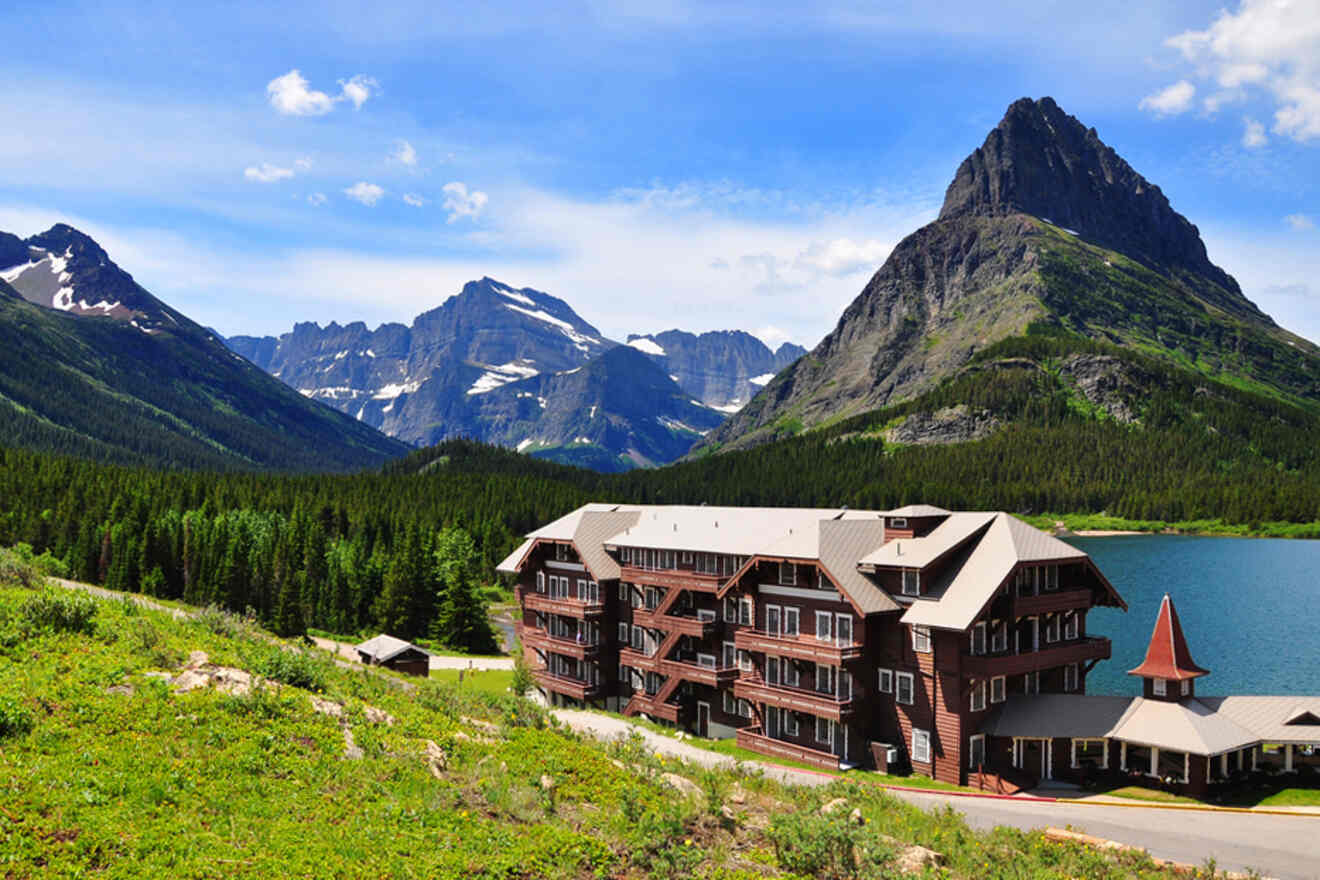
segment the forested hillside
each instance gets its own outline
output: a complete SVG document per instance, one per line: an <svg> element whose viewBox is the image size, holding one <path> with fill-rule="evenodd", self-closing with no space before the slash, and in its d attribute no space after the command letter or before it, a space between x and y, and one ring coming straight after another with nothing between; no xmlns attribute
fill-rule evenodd
<svg viewBox="0 0 1320 880"><path fill-rule="evenodd" d="M63 559L74 577L196 603L252 610L286 633L307 625L346 632L377 625L407 636L427 635L452 594L445 560L470 559L471 579L493 579L493 566L526 532L588 501L884 508L922 501L956 509L1004 509L1023 514L1100 512L1137 519L1237 524L1258 532L1264 523L1310 524L1320 520L1320 464L1314 451L1320 414L1284 400L1224 384L1128 350L1041 328L1033 335L1006 340L981 353L958 374L916 399L788 440L655 470L609 475L583 471L464 441L449 442L391 463L382 471L349 476L183 473L124 468L15 450L0 451L0 546L23 541ZM1300 525L1274 531L1320 535L1320 528Z"/></svg>

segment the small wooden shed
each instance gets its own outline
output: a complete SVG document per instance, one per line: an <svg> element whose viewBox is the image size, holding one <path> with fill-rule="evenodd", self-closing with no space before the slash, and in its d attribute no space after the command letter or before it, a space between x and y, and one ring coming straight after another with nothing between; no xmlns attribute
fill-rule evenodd
<svg viewBox="0 0 1320 880"><path fill-rule="evenodd" d="M414 676L427 677L429 673L429 653L420 647L389 635L381 634L355 647L362 664L381 666Z"/></svg>

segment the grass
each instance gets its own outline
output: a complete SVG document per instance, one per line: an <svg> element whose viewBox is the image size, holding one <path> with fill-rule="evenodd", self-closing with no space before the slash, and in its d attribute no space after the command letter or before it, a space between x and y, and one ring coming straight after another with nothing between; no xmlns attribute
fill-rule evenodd
<svg viewBox="0 0 1320 880"><path fill-rule="evenodd" d="M1170 792L1132 785L1096 792L1125 799L1149 802L1199 805L1204 802L1190 797L1175 794Z"/></svg>
<svg viewBox="0 0 1320 880"><path fill-rule="evenodd" d="M97 600L91 616L48 613L36 590L0 585L0 859L5 877L358 877L409 876L479 880L696 877L700 880L743 880L786 876L894 877L893 852L911 841L946 855L942 877L1035 880L1084 876L1101 880L1174 877L1142 855L1105 853L1011 829L976 833L952 809L929 814L851 777L813 788L784 787L755 773L703 769L656 757L639 740L600 744L566 730L532 702L475 685L500 679L489 671L454 684L320 662L312 676L271 663L272 652L295 649L246 622L222 628L121 602ZM312 693L290 684L232 696L207 687L180 694L153 672L175 672L193 651L205 651L212 663L254 671L262 665L319 688L316 698L338 705L342 719L319 712ZM821 813L821 806L838 797L860 812L864 826ZM685 799L661 779L669 771L692 779L705 794ZM362 754L345 754L346 729Z"/></svg>
<svg viewBox="0 0 1320 880"><path fill-rule="evenodd" d="M1044 530L1052 530L1059 521L1070 531L1128 531L1144 533L1167 533L1191 535L1320 539L1320 521L1298 523L1292 522L1260 522L1252 524L1236 524L1217 519L1175 521L1130 519L1102 514L1072 513L1067 514L1044 513L1033 515L1019 515L1020 519Z"/></svg>
<svg viewBox="0 0 1320 880"><path fill-rule="evenodd" d="M1309 788L1284 788L1256 802L1260 806L1320 806L1320 790Z"/></svg>
<svg viewBox="0 0 1320 880"><path fill-rule="evenodd" d="M514 670L471 670L433 669L430 673L431 680L454 686L462 690L473 690L491 694L503 694L508 693Z"/></svg>

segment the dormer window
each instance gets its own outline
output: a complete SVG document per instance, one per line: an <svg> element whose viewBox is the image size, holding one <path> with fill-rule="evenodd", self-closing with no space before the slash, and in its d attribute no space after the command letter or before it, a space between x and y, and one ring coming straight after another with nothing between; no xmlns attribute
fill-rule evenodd
<svg viewBox="0 0 1320 880"><path fill-rule="evenodd" d="M1152 693L1156 696L1163 697L1167 695L1167 684L1165 679L1161 678L1154 678L1152 681Z"/></svg>
<svg viewBox="0 0 1320 880"><path fill-rule="evenodd" d="M571 549L567 544L557 543L555 546L556 559L560 561L571 561Z"/></svg>
<svg viewBox="0 0 1320 880"><path fill-rule="evenodd" d="M908 524L906 517L891 517L889 520L889 527L892 529L906 529Z"/></svg>
<svg viewBox="0 0 1320 880"><path fill-rule="evenodd" d="M902 594L906 596L918 596L920 593L920 576L918 571L914 570L904 570L902 576Z"/></svg>
<svg viewBox="0 0 1320 880"><path fill-rule="evenodd" d="M797 574L796 570L797 566L793 563L787 562L780 562L779 567L779 583L782 585L796 585L797 581Z"/></svg>

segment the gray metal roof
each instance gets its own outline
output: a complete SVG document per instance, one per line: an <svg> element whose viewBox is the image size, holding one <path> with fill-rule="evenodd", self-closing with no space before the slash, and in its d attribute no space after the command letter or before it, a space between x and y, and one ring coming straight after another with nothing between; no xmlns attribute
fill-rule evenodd
<svg viewBox="0 0 1320 880"><path fill-rule="evenodd" d="M825 520L818 524L819 562L863 615L898 610L899 606L888 593L857 569L857 559L884 541L884 524L882 519Z"/></svg>
<svg viewBox="0 0 1320 880"><path fill-rule="evenodd" d="M1199 697L1200 702L1258 736L1262 741L1283 743L1290 742L1320 743L1320 725L1287 723L1308 713L1320 719L1320 696L1253 696Z"/></svg>
<svg viewBox="0 0 1320 880"><path fill-rule="evenodd" d="M1065 694L1044 694L1032 696L1011 696L982 726L982 731L995 736L1014 737L1103 738L1109 736L1131 706L1134 698L1118 696Z"/></svg>
<svg viewBox="0 0 1320 880"><path fill-rule="evenodd" d="M1169 702L1136 698L1131 709L1109 735L1122 740L1200 755L1213 755L1242 748L1260 741L1261 737L1195 699L1185 699L1179 702Z"/></svg>
<svg viewBox="0 0 1320 880"><path fill-rule="evenodd" d="M581 516L573 535L572 540L588 570L597 581L610 580L619 578L621 571L619 564L605 549L605 542L618 533L636 524L641 514L638 508L609 511L588 511Z"/></svg>
<svg viewBox="0 0 1320 880"><path fill-rule="evenodd" d="M371 639L356 646L355 650L361 654L364 654L379 663L386 662L409 650L417 651L424 655L429 656L428 652L421 648L408 642L386 634L379 634Z"/></svg>

